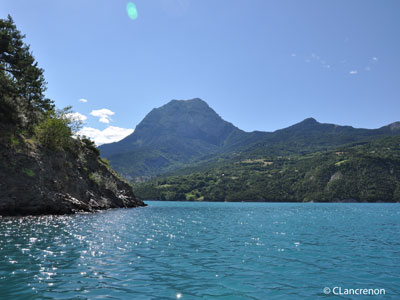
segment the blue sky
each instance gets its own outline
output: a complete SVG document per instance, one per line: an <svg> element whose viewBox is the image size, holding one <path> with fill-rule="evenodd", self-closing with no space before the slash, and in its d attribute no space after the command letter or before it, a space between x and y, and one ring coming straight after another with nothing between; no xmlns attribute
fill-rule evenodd
<svg viewBox="0 0 400 300"><path fill-rule="evenodd" d="M102 130L108 129L111 139L115 139L114 133L125 134L129 132L121 129L133 129L152 108L161 106L172 99L202 98L225 119L247 131L258 130L271 131L291 125L308 117L315 117L318 121L367 128L375 128L400 120L400 17L400 1L340 0L278 0L274 1L258 0L241 1L231 0L135 0L139 18L131 21L126 11L128 1L74 0L2 0L0 4L0 18L11 14L19 29L24 33L39 64L45 71L48 87L47 96L54 99L58 107L73 105L74 110L86 116L86 127L91 128L93 135L106 135ZM78 99L87 99L86 104Z"/></svg>

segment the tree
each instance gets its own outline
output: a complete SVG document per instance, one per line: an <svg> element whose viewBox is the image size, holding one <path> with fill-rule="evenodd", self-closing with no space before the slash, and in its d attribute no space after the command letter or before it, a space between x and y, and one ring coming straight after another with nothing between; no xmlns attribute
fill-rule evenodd
<svg viewBox="0 0 400 300"><path fill-rule="evenodd" d="M29 127L38 122L42 114L54 108L53 101L44 97L44 93L46 89L46 83L43 75L44 70L38 67L38 64L30 51L30 47L23 42L24 37L16 27L10 15L5 19L0 19L0 122L11 122L17 125L28 125Z"/></svg>
<svg viewBox="0 0 400 300"><path fill-rule="evenodd" d="M49 149L56 150L65 148L69 146L72 140L71 137L77 134L80 129L82 125L82 121L74 116L70 106L63 109L54 110L54 109L47 111L42 119L35 128L35 137L39 140L40 144Z"/></svg>

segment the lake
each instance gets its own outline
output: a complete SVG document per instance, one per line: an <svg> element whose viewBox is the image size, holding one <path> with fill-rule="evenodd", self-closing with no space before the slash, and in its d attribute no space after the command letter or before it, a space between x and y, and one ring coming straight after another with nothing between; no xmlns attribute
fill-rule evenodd
<svg viewBox="0 0 400 300"><path fill-rule="evenodd" d="M13 218L0 218L0 299L7 299L297 299L400 299L400 204L363 204L337 203L327 204L309 203L305 204L287 203L217 203L163 202L149 201L148 207L135 209L121 209L91 214ZM378 289L384 289L385 295L376 295L336 295L350 290L361 292L368 288L370 293L377 293Z"/></svg>

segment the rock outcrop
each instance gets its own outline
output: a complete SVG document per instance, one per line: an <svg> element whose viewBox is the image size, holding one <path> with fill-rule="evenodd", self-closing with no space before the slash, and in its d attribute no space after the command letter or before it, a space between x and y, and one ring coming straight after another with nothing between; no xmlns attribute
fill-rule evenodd
<svg viewBox="0 0 400 300"><path fill-rule="evenodd" d="M95 149L90 147L80 140L73 140L68 150L51 151L42 147L33 140L26 139L22 134L15 135L3 132L0 138L0 215L29 215L52 214L69 214L79 212L91 212L99 210L114 208L123 208L145 206L143 202L136 197L131 186L116 174L109 166L107 161L100 159Z"/></svg>

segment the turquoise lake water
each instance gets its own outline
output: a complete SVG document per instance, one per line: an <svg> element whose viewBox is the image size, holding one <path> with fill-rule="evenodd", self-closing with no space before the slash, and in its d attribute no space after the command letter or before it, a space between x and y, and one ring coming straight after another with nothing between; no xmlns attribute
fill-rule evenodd
<svg viewBox="0 0 400 300"><path fill-rule="evenodd" d="M7 299L297 299L400 299L400 204L339 204L243 203L148 202L149 207L134 209L122 209L93 214L15 218L0 218L0 299ZM385 295L324 295L324 287L348 289L385 289Z"/></svg>

